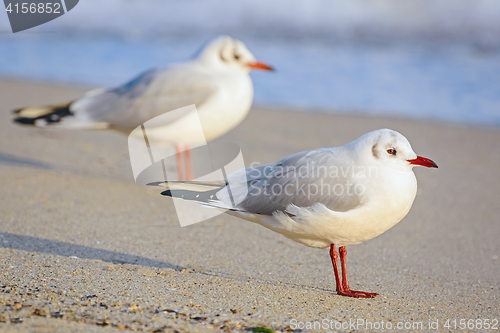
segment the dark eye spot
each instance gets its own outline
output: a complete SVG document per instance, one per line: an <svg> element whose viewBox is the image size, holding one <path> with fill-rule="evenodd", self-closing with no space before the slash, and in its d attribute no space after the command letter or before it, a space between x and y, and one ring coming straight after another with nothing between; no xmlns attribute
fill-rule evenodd
<svg viewBox="0 0 500 333"><path fill-rule="evenodd" d="M391 155L396 155L397 153L396 149L392 148L391 148L387 150L387 153Z"/></svg>
<svg viewBox="0 0 500 333"><path fill-rule="evenodd" d="M233 55L235 60L237 60L241 57L237 54L235 54Z"/></svg>

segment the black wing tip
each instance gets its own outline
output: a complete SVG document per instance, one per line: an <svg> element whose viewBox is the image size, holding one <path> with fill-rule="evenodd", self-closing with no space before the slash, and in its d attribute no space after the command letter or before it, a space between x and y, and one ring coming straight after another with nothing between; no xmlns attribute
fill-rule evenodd
<svg viewBox="0 0 500 333"><path fill-rule="evenodd" d="M35 125L37 120L41 119L45 120L47 124L53 123L57 123L61 121L61 119L67 116L72 116L75 114L71 111L70 107L72 103L61 106L55 107L49 113L36 117L31 118L27 117L18 117L12 120L16 123L27 125ZM14 114L18 114L22 112L25 108L19 108L21 109L16 109L12 111Z"/></svg>
<svg viewBox="0 0 500 333"><path fill-rule="evenodd" d="M35 125L37 118L31 118L19 117L12 120L16 123L22 124L25 125Z"/></svg>
<svg viewBox="0 0 500 333"><path fill-rule="evenodd" d="M210 200L214 200L216 197L216 193L221 189L214 189L216 190L211 190L203 192L200 192L188 190L166 190L160 193L161 195L175 198L179 198L190 201L203 202L207 203Z"/></svg>
<svg viewBox="0 0 500 333"><path fill-rule="evenodd" d="M166 190L162 192L161 191L161 195L172 197L172 194L170 190Z"/></svg>

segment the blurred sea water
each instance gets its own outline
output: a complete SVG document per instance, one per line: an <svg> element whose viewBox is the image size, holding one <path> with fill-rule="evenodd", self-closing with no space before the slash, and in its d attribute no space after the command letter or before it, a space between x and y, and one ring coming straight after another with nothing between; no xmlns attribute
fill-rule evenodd
<svg viewBox="0 0 500 333"><path fill-rule="evenodd" d="M47 24L18 34L10 34L6 14L0 14L0 76L91 86L115 86L148 69L189 58L209 39L223 33L237 37L244 41L257 58L276 67L276 73L253 73L256 105L308 111L337 112L500 126L500 0L417 0L409 2L397 0L349 1L331 0L223 1L188 0L184 1L82 0L74 10Z"/></svg>

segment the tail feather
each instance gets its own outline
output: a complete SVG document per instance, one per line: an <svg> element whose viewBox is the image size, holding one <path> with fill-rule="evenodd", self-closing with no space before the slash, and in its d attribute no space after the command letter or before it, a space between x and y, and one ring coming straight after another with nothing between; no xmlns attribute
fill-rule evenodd
<svg viewBox="0 0 500 333"><path fill-rule="evenodd" d="M13 121L21 124L28 125L42 126L49 125L54 123L58 123L65 117L75 115L70 109L72 102L66 104L55 106L31 107L24 108L18 109L12 112L18 116Z"/></svg>

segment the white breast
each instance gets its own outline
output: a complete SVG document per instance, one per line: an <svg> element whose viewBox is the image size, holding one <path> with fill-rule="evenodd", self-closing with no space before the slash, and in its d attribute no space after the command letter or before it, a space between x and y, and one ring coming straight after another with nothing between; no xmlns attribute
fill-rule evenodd
<svg viewBox="0 0 500 333"><path fill-rule="evenodd" d="M246 116L251 108L253 97L253 86L250 76L246 73L238 72L220 76L220 89L214 94L210 100L203 104L198 110L200 118L204 131L206 140L210 141L226 133L240 123Z"/></svg>
<svg viewBox="0 0 500 333"><path fill-rule="evenodd" d="M156 142L163 143L166 145L179 144L185 144L192 145L201 144L200 139L198 122L200 122L203 129L204 136L206 141L212 140L226 133L240 123L245 117L250 110L253 98L253 85L250 77L246 72L236 71L238 72L219 73L214 76L214 82L217 82L218 87L215 91L205 102L200 105L196 105L197 112L193 112L165 126L160 127L148 130L148 137Z"/></svg>

